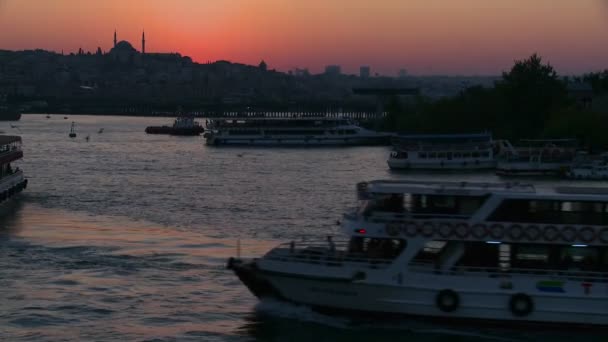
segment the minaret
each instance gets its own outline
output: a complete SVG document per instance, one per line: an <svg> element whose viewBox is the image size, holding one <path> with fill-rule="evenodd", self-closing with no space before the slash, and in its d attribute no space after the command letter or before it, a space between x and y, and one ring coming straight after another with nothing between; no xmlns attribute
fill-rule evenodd
<svg viewBox="0 0 608 342"><path fill-rule="evenodd" d="M114 36L114 47L116 47L117 43L117 36L116 31L115 29Z"/></svg>
<svg viewBox="0 0 608 342"><path fill-rule="evenodd" d="M145 33L146 32L142 31L142 54L145 54Z"/></svg>

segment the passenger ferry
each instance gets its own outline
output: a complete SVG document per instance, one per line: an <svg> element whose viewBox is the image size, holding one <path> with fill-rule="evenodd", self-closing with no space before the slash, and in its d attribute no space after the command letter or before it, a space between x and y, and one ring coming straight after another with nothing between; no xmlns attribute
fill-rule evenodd
<svg viewBox="0 0 608 342"><path fill-rule="evenodd" d="M208 125L208 131L205 135L207 145L240 145L263 146L320 146L389 145L391 135L387 133L380 133L360 127L354 122L348 118L304 117L273 118L269 117L246 117L242 118L231 118L211 120Z"/></svg>
<svg viewBox="0 0 608 342"><path fill-rule="evenodd" d="M21 137L15 136L0 135L0 205L6 202L18 194L27 187L28 182L23 173L18 167L14 168L11 163L24 157L21 148Z"/></svg>
<svg viewBox="0 0 608 342"><path fill-rule="evenodd" d="M393 138L394 150L387 161L390 169L462 170L473 170L492 169L496 167L496 152L491 134L487 133L480 134L451 134L429 135L400 135Z"/></svg>
<svg viewBox="0 0 608 342"><path fill-rule="evenodd" d="M231 258L227 265L257 297L273 297L330 312L400 315L467 323L578 325L608 328L608 189L565 187L537 189L532 185L515 183L496 184L492 183L390 181L373 181L358 184L359 206L343 216L342 228L349 240L341 243L330 237L318 243L291 242L276 247L260 258L249 259Z"/></svg>
<svg viewBox="0 0 608 342"><path fill-rule="evenodd" d="M517 147L508 146L505 153L499 158L496 169L496 174L502 176L555 176L559 175L567 170L573 162L577 151L576 144L576 140L570 139L540 139L538 140L522 140L521 143L526 146Z"/></svg>
<svg viewBox="0 0 608 342"><path fill-rule="evenodd" d="M565 175L567 178L583 180L608 180L608 153L604 153L598 156L589 156L585 153L579 152L575 161L569 168Z"/></svg>

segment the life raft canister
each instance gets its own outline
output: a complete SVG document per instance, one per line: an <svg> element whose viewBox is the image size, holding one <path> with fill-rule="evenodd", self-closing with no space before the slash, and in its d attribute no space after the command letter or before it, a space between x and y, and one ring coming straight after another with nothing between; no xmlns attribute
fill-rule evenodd
<svg viewBox="0 0 608 342"><path fill-rule="evenodd" d="M450 289L444 289L439 292L436 297L436 304L439 309L444 312L453 312L459 307L460 301L459 295L454 291Z"/></svg>
<svg viewBox="0 0 608 342"><path fill-rule="evenodd" d="M509 306L510 310L515 316L519 317L523 317L529 315L534 309L534 304L530 296L523 293L517 293L510 297Z"/></svg>

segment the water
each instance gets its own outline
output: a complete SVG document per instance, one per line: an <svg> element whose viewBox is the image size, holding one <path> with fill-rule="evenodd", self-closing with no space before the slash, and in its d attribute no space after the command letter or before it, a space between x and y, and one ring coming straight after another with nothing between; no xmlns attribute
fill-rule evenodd
<svg viewBox="0 0 608 342"><path fill-rule="evenodd" d="M77 116L64 120L63 116L25 115L15 128L0 122L0 130L23 137L25 159L18 163L30 179L28 188L0 220L0 340L88 340L111 341L141 340L248 341L391 341L395 340L428 341L529 341L548 338L559 341L560 335L445 327L407 320L392 322L357 321L344 317L324 316L303 307L274 302L259 303L224 265L227 258L236 254L236 241L240 238L243 255L258 256L280 242L338 233L335 222L344 210L355 204L355 184L363 180L400 178L495 181L493 174L400 174L390 172L386 164L388 149L383 147L303 149L213 148L205 146L202 138L146 135L144 129L147 125L170 124L172 119ZM76 122L77 139L68 139L71 120Z"/></svg>

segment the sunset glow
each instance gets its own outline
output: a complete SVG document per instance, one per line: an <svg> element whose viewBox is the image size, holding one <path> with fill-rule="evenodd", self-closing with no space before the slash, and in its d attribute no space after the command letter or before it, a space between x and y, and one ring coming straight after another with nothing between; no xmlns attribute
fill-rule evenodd
<svg viewBox="0 0 608 342"><path fill-rule="evenodd" d="M75 53L80 47L87 51L95 51L99 45L105 52L111 48L113 32L117 30L119 40L128 40L139 50L142 29L146 31L146 49L152 52L178 52L200 62L220 60L256 64L263 59L273 68L284 71L297 67L307 67L313 72L319 72L327 64L340 64L346 72L357 72L359 65L370 65L373 71L393 76L402 67L415 74L497 74L509 67L513 61L537 52L564 74L601 70L608 67L608 3L601 0L570 1L566 0L501 0L497 1L479 0L446 1L442 0L383 0L374 2L365 0L317 0L297 1L275 0L221 0L213 1L187 0L165 1L161 0L131 1L114 0L94 1L68 0L41 1L33 0L0 0L0 49L32 49L37 48Z"/></svg>

